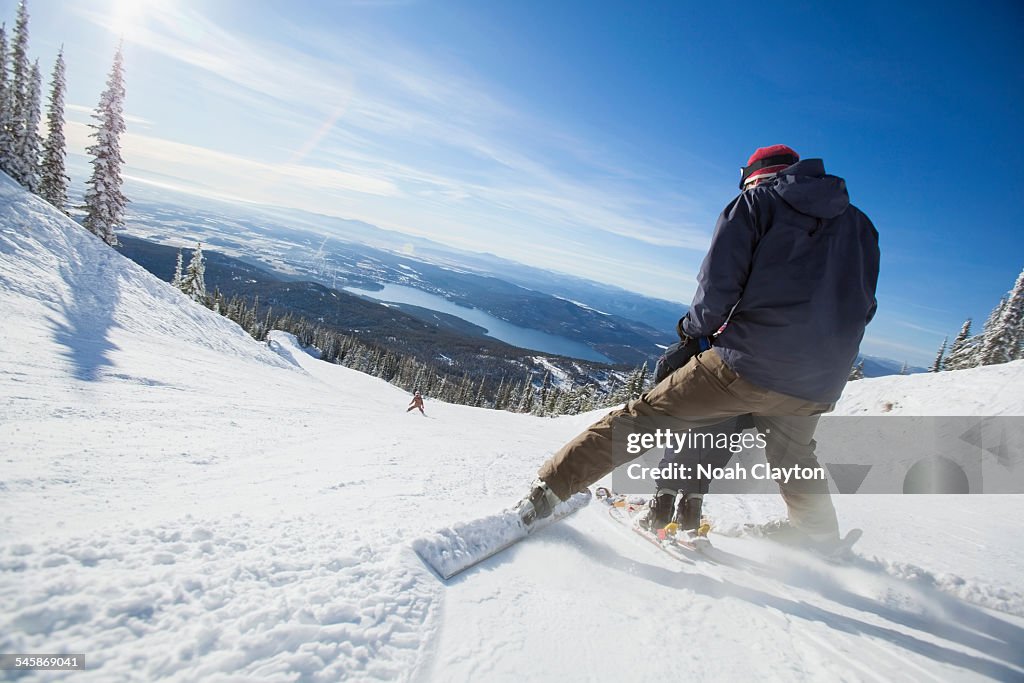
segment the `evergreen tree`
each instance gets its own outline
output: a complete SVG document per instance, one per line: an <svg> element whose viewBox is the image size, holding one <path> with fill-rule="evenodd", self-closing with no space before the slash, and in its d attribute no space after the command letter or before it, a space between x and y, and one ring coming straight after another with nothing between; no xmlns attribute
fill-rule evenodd
<svg viewBox="0 0 1024 683"><path fill-rule="evenodd" d="M952 370L961 369L967 366L970 346L971 328L972 321L969 317L963 324L961 329L950 348L945 360L944 367L945 370Z"/></svg>
<svg viewBox="0 0 1024 683"><path fill-rule="evenodd" d="M18 8L15 26L10 47L11 55L11 61L9 65L11 76L10 84L16 108L23 104L23 99L28 90L27 85L29 77L28 44L29 40L28 26L29 18L25 0L20 0Z"/></svg>
<svg viewBox="0 0 1024 683"><path fill-rule="evenodd" d="M544 377L541 384L539 395L536 405L533 411L537 416L543 416L547 407L548 399L551 388L551 377L550 370L546 370Z"/></svg>
<svg viewBox="0 0 1024 683"><path fill-rule="evenodd" d="M6 24L1 24L0 29L0 170L7 171L8 165L7 160L11 144L11 140L8 134L10 126L11 103L10 96L10 85L8 81L8 68L7 57L8 49L6 33Z"/></svg>
<svg viewBox="0 0 1024 683"><path fill-rule="evenodd" d="M1022 271L1011 289L986 325L979 353L979 365L999 364L1009 362L1019 353L1020 331L1024 314L1024 271Z"/></svg>
<svg viewBox="0 0 1024 683"><path fill-rule="evenodd" d="M929 369L929 372L936 373L942 371L944 368L944 355L947 347L948 337L945 337L935 359L932 365Z"/></svg>
<svg viewBox="0 0 1024 683"><path fill-rule="evenodd" d="M560 407L562 392L559 386L554 386L552 390L549 393L548 402L544 409L544 415L553 416L560 414Z"/></svg>
<svg viewBox="0 0 1024 683"><path fill-rule="evenodd" d="M484 399L485 383L486 377L481 377L480 383L472 404L477 407L484 407Z"/></svg>
<svg viewBox="0 0 1024 683"><path fill-rule="evenodd" d="M204 303L206 298L205 281L204 277L205 271L205 260L201 250L201 242L194 251L186 272L181 280L180 289L188 296L197 302ZM257 328L255 321L256 313L254 309L253 316L253 325L249 333L258 339L265 335L265 330Z"/></svg>
<svg viewBox="0 0 1024 683"><path fill-rule="evenodd" d="M505 397L506 389L505 376L503 375L499 383L493 402L494 409L499 410L503 409L506 404L506 395Z"/></svg>
<svg viewBox="0 0 1024 683"><path fill-rule="evenodd" d="M14 154L18 182L30 192L38 193L40 178L40 149L41 141L38 131L41 114L40 100L41 96L41 75L37 59L30 68L20 130L16 143Z"/></svg>
<svg viewBox="0 0 1024 683"><path fill-rule="evenodd" d="M520 412L519 408L521 401L521 383L517 383L513 385L510 383L511 387L508 393L508 397L505 405L505 409L514 412Z"/></svg>
<svg viewBox="0 0 1024 683"><path fill-rule="evenodd" d="M905 361L904 361L900 371L899 374L904 376L910 374L909 370L909 366L907 362Z"/></svg>
<svg viewBox="0 0 1024 683"><path fill-rule="evenodd" d="M852 368L849 376L847 381L854 381L864 379L864 361L862 360Z"/></svg>
<svg viewBox="0 0 1024 683"><path fill-rule="evenodd" d="M47 112L47 122L48 132L43 147L39 193L42 198L63 212L67 214L67 188L70 180L65 171L66 145L64 133L64 95L66 87L64 55L61 47L53 72Z"/></svg>
<svg viewBox="0 0 1024 683"><path fill-rule="evenodd" d="M578 406L576 410L576 414L591 411L594 406L594 386L590 384L587 384L580 388L578 396Z"/></svg>
<svg viewBox="0 0 1024 683"><path fill-rule="evenodd" d="M648 368L646 361L632 373L627 383L627 388L625 396L626 401L638 399L643 393L646 386L648 374Z"/></svg>
<svg viewBox="0 0 1024 683"><path fill-rule="evenodd" d="M522 413L532 413L534 405L534 396L533 377L531 373L529 378L524 381L520 394L520 400L517 408L517 412Z"/></svg>
<svg viewBox="0 0 1024 683"><path fill-rule="evenodd" d="M92 156L93 172L87 184L84 207L87 213L83 225L112 246L118 244L114 229L123 226L125 208L128 201L123 194L121 169L123 162L120 151L120 136L125 130L123 107L125 92L123 80L122 48L119 44L107 84L107 88L101 96L98 106L92 117L99 123L89 125L96 131L90 135L96 138L96 143L86 149Z"/></svg>
<svg viewBox="0 0 1024 683"><path fill-rule="evenodd" d="M998 322L1007 303L1007 297L1003 296L999 303L990 313L982 329L982 331L974 341L973 350L969 367L978 367L987 364L984 360L986 356L986 341L993 333L998 324Z"/></svg>
<svg viewBox="0 0 1024 683"><path fill-rule="evenodd" d="M178 289L182 289L183 273L183 257L181 249L179 249L177 255L174 273L171 284Z"/></svg>
<svg viewBox="0 0 1024 683"><path fill-rule="evenodd" d="M19 4L16 23L10 48L11 54L10 72L11 79L8 85L4 114L2 137L0 141L0 167L22 186L28 187L30 177L34 170L34 165L26 165L24 156L28 134L37 136L36 131L28 128L28 117L30 106L32 71L28 56L28 13L26 3L22 0Z"/></svg>

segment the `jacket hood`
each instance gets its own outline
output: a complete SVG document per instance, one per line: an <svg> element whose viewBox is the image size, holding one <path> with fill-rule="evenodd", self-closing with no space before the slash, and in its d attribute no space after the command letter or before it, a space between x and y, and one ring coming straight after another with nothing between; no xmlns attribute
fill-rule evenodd
<svg viewBox="0 0 1024 683"><path fill-rule="evenodd" d="M826 174L822 159L806 159L790 166L779 172L774 188L788 204L801 213L818 218L830 219L839 216L846 210L850 203L844 179Z"/></svg>

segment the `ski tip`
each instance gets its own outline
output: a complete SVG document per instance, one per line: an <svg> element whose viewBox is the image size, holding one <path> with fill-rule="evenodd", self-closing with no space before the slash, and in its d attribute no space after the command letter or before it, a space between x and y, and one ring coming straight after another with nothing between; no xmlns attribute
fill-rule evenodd
<svg viewBox="0 0 1024 683"><path fill-rule="evenodd" d="M446 581L506 549L531 534L575 512L588 504L593 496L589 490L585 490L560 503L548 517L539 520L527 527L516 510L508 509L499 513L460 523L414 539L411 544L413 550L420 558L442 581Z"/></svg>
<svg viewBox="0 0 1024 683"><path fill-rule="evenodd" d="M411 546L421 560L443 580L447 580L486 559L528 534L517 512L511 511L503 512L454 525L423 536L412 541Z"/></svg>

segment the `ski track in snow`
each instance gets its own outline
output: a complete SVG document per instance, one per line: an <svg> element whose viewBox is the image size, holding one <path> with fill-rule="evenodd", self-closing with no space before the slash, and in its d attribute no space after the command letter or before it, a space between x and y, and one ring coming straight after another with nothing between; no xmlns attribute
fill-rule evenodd
<svg viewBox="0 0 1024 683"><path fill-rule="evenodd" d="M20 680L302 680L646 680L677 674L697 680L842 680L1022 680L1024 674L1024 599L1018 586L1024 563L1017 521L1024 509L1019 496L838 496L840 523L867 529L851 567L831 567L754 540L715 535L716 546L750 568L673 560L609 519L597 503L443 585L412 555L410 541L453 523L495 513L524 493L539 463L598 415L543 419L426 401L427 420L404 412L409 395L378 380L318 361L281 332L259 345L230 322L192 303L0 176L0 599L0 652L85 652L88 671L26 673ZM851 415L1024 415L1024 362L995 368L852 382L836 412ZM783 514L779 496L710 496L706 509L723 531Z"/></svg>

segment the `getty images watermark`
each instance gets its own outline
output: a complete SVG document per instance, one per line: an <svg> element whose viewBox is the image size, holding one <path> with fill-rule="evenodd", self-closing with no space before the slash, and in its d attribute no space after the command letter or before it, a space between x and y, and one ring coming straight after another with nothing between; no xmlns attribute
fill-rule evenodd
<svg viewBox="0 0 1024 683"><path fill-rule="evenodd" d="M652 493L659 485L688 492L763 493L778 491L778 485L844 494L861 493L1024 493L1024 417L860 417L824 415L819 418L743 417L706 425L707 418L617 418L613 423L613 489L621 493Z"/></svg>

